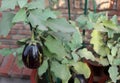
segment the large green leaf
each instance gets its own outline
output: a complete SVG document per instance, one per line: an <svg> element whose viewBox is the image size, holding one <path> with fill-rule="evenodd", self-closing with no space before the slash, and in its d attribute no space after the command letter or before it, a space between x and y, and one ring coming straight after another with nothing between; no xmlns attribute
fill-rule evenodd
<svg viewBox="0 0 120 83"><path fill-rule="evenodd" d="M57 17L54 11L53 11L49 9L45 9L43 13L40 14L41 18L43 18L43 20L47 20L49 18L57 18Z"/></svg>
<svg viewBox="0 0 120 83"><path fill-rule="evenodd" d="M48 21L46 21L46 26L47 26L51 29L56 32L74 32L75 30L75 28L70 24L69 23L66 19L62 18L58 18L56 19L48 19Z"/></svg>
<svg viewBox="0 0 120 83"><path fill-rule="evenodd" d="M90 43L94 45L93 48L97 54L98 53L100 56L104 56L103 57L108 55L110 53L110 49L106 46L103 39L104 35L99 31L95 30L94 29L91 35L93 37L91 38Z"/></svg>
<svg viewBox="0 0 120 83"><path fill-rule="evenodd" d="M2 18L0 22L0 35L4 35L4 36L8 35L9 32L13 24L12 25L12 20L14 16L14 14L8 12L4 12L3 14L2 12Z"/></svg>
<svg viewBox="0 0 120 83"><path fill-rule="evenodd" d="M28 0L18 0L18 4L20 7L21 8L22 8L26 5Z"/></svg>
<svg viewBox="0 0 120 83"><path fill-rule="evenodd" d="M76 20L77 21L80 28L85 28L83 27L87 24L88 18L88 17L84 15L80 15Z"/></svg>
<svg viewBox="0 0 120 83"><path fill-rule="evenodd" d="M25 46L21 46L21 47L14 49L13 48L14 54L13 52L14 56L18 57L17 58L17 64L19 67L23 67L24 65L22 59L22 55L21 57L24 47Z"/></svg>
<svg viewBox="0 0 120 83"><path fill-rule="evenodd" d="M95 58L93 54L85 48L83 49L78 51L77 54L82 58L88 59L94 61L95 61Z"/></svg>
<svg viewBox="0 0 120 83"><path fill-rule="evenodd" d="M10 9L14 9L17 4L17 1L19 0L0 0L2 1L1 6L0 10L1 9L2 10Z"/></svg>
<svg viewBox="0 0 120 83"><path fill-rule="evenodd" d="M71 75L69 69L69 67L65 65L59 63L55 61L52 61L51 67L51 71L55 74L54 75L62 80L62 83L68 83L69 78L70 80Z"/></svg>
<svg viewBox="0 0 120 83"><path fill-rule="evenodd" d="M112 47L111 52L112 56L114 56L115 57L117 53L118 49L118 47L116 46L114 47Z"/></svg>
<svg viewBox="0 0 120 83"><path fill-rule="evenodd" d="M73 33L72 38L69 44L68 42L69 47L70 45L71 50L74 50L81 47L82 45L82 41L83 43L82 39L82 35L77 31Z"/></svg>
<svg viewBox="0 0 120 83"><path fill-rule="evenodd" d="M113 65L120 65L120 58L116 58L115 60L114 58Z"/></svg>
<svg viewBox="0 0 120 83"><path fill-rule="evenodd" d="M119 74L117 66L111 66L108 71L109 71L110 77L112 80L112 82L116 83L118 75Z"/></svg>
<svg viewBox="0 0 120 83"><path fill-rule="evenodd" d="M33 0L33 1L27 4L26 7L29 9L45 9L45 1L43 0Z"/></svg>
<svg viewBox="0 0 120 83"><path fill-rule="evenodd" d="M48 67L48 59L44 60L42 65L40 66L38 70L38 74L41 76L47 71Z"/></svg>
<svg viewBox="0 0 120 83"><path fill-rule="evenodd" d="M4 49L0 49L0 54L3 56L8 56L14 52L10 49L8 48L2 48Z"/></svg>
<svg viewBox="0 0 120 83"><path fill-rule="evenodd" d="M110 19L114 24L118 24L118 17L115 15Z"/></svg>
<svg viewBox="0 0 120 83"><path fill-rule="evenodd" d="M89 78L89 77L91 73L90 69L86 63L80 62L75 62L77 63L72 63L73 66L75 70L78 74L82 74L86 77L84 78Z"/></svg>
<svg viewBox="0 0 120 83"><path fill-rule="evenodd" d="M45 18L41 17L40 13L41 15L42 11L36 10L35 11L31 11L29 16L28 19L32 25L34 27L38 26L38 30L39 29L43 31L44 30L48 30L44 24L43 21L43 19Z"/></svg>
<svg viewBox="0 0 120 83"><path fill-rule="evenodd" d="M57 56L55 57L64 58L66 55L67 57L67 54L63 45L62 46L62 42L60 42L60 40L52 38L53 37L48 36L46 39L46 40L45 44L51 53L55 53Z"/></svg>
<svg viewBox="0 0 120 83"><path fill-rule="evenodd" d="M26 21L26 17L27 17L25 9L20 9L16 14L12 21L12 23L21 22L25 22Z"/></svg>
<svg viewBox="0 0 120 83"><path fill-rule="evenodd" d="M109 64L109 63L108 59L104 58L100 57L102 58L96 58L96 61L100 64L104 66L108 66Z"/></svg>

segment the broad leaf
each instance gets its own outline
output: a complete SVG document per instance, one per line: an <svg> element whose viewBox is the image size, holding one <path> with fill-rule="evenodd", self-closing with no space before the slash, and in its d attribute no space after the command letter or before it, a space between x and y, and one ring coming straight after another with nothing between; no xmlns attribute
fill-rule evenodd
<svg viewBox="0 0 120 83"><path fill-rule="evenodd" d="M77 21L80 28L82 28L87 24L88 18L88 17L84 15L80 15L76 20Z"/></svg>
<svg viewBox="0 0 120 83"><path fill-rule="evenodd" d="M0 0L2 1L1 5L1 9L2 11L8 9L14 9L17 4L17 1L19 0Z"/></svg>
<svg viewBox="0 0 120 83"><path fill-rule="evenodd" d="M78 80L80 79L75 78L74 81L74 83L82 83Z"/></svg>
<svg viewBox="0 0 120 83"><path fill-rule="evenodd" d="M82 39L82 35L77 31L73 33L72 38L69 44L68 42L69 47L70 45L71 50L74 50L81 47L82 45L82 41L83 43Z"/></svg>
<svg viewBox="0 0 120 83"><path fill-rule="evenodd" d="M38 70L38 74L41 76L47 71L48 67L48 59L44 60L42 64L39 68Z"/></svg>
<svg viewBox="0 0 120 83"><path fill-rule="evenodd" d="M118 75L119 74L117 66L111 66L108 71L110 75L110 77L112 80L112 82L116 83Z"/></svg>
<svg viewBox="0 0 120 83"><path fill-rule="evenodd" d="M91 37L90 43L94 45L93 48L95 51L97 53L101 56L103 57L108 55L110 53L110 49L106 46L103 40L104 35L100 32L96 30L93 30L92 35L91 33L92 39Z"/></svg>
<svg viewBox="0 0 120 83"><path fill-rule="evenodd" d="M38 29L43 31L44 30L48 30L44 24L43 21L44 18L40 16L42 15L40 15L42 12L38 10L34 10L36 11L31 11L29 16L28 19L32 25L34 27L38 26Z"/></svg>
<svg viewBox="0 0 120 83"><path fill-rule="evenodd" d="M26 5L28 0L18 0L18 4L20 7L21 8L22 8Z"/></svg>
<svg viewBox="0 0 120 83"><path fill-rule="evenodd" d="M68 83L69 78L70 80L71 75L69 70L69 66L68 68L67 66L54 61L52 61L51 67L51 71L55 74L54 75L62 80L62 83Z"/></svg>
<svg viewBox="0 0 120 83"><path fill-rule="evenodd" d="M109 65L109 61L105 58L101 58L103 57L99 58L96 58L96 61L100 64L104 66L108 66Z"/></svg>
<svg viewBox="0 0 120 83"><path fill-rule="evenodd" d="M85 48L83 49L78 51L77 54L82 58L89 59L87 60L95 61L95 58L93 54Z"/></svg>
<svg viewBox="0 0 120 83"><path fill-rule="evenodd" d="M74 52L72 52L72 56L74 61L76 62L81 58Z"/></svg>
<svg viewBox="0 0 120 83"><path fill-rule="evenodd" d="M8 12L4 12L3 14L2 12L2 18L0 22L0 35L4 35L4 36L8 35L9 32L13 24L12 25L12 20L14 16L14 14Z"/></svg>
<svg viewBox="0 0 120 83"><path fill-rule="evenodd" d="M60 42L60 40L52 38L53 37L48 36L46 39L46 40L45 44L51 53L55 53L57 56L55 57L58 57L62 59L63 58L66 56L67 56L67 54L63 45L62 46L62 42Z"/></svg>
<svg viewBox="0 0 120 83"><path fill-rule="evenodd" d="M111 19L111 20L114 24L118 24L118 19L116 18L118 18L115 14Z"/></svg>
<svg viewBox="0 0 120 83"><path fill-rule="evenodd" d="M80 62L76 62L78 63L74 63L72 64L75 70L78 74L82 74L86 77L84 78L89 78L89 77L91 73L90 69L86 63Z"/></svg>
<svg viewBox="0 0 120 83"><path fill-rule="evenodd" d="M111 65L113 64L114 57L111 55L107 55L108 60Z"/></svg>
<svg viewBox="0 0 120 83"><path fill-rule="evenodd" d="M74 32L75 30L75 28L70 24L69 24L67 20L63 18L58 18L56 19L48 19L48 21L46 21L46 26L47 26L51 29L56 32Z"/></svg>
<svg viewBox="0 0 120 83"><path fill-rule="evenodd" d="M26 17L27 17L25 9L20 9L16 14L12 21L12 23L21 22L25 22L26 21Z"/></svg>
<svg viewBox="0 0 120 83"><path fill-rule="evenodd" d="M115 60L114 58L113 65L120 65L120 58L116 58Z"/></svg>
<svg viewBox="0 0 120 83"><path fill-rule="evenodd" d="M117 53L118 49L116 45L115 47L112 47L111 52L112 56L115 57Z"/></svg>
<svg viewBox="0 0 120 83"><path fill-rule="evenodd" d="M57 18L57 17L54 11L53 11L49 9L45 9L43 13L40 14L41 18L43 18L43 20L47 20L49 18Z"/></svg>
<svg viewBox="0 0 120 83"><path fill-rule="evenodd" d="M4 49L0 49L0 54L3 56L8 56L14 52L10 49L8 48L2 48Z"/></svg>

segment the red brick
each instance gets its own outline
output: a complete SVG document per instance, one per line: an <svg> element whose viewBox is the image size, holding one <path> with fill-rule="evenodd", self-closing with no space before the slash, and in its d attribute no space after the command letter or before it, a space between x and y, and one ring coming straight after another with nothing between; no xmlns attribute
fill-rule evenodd
<svg viewBox="0 0 120 83"><path fill-rule="evenodd" d="M1 65L4 58L0 53L0 65Z"/></svg>
<svg viewBox="0 0 120 83"><path fill-rule="evenodd" d="M0 75L4 76L8 76L10 74L8 74L10 70L13 65L14 60L14 56L12 55L8 55L10 56L6 56L3 61L0 68Z"/></svg>
<svg viewBox="0 0 120 83"><path fill-rule="evenodd" d="M14 62L9 74L10 76L15 77L22 77L22 73L21 75L22 71L23 68L18 67L17 62L16 64L17 58L15 62Z"/></svg>
<svg viewBox="0 0 120 83"><path fill-rule="evenodd" d="M8 33L11 34L17 34L17 31L19 30L15 30L13 29Z"/></svg>
<svg viewBox="0 0 120 83"><path fill-rule="evenodd" d="M17 40L27 37L25 35L21 35L19 34L17 35L12 35L12 39Z"/></svg>
<svg viewBox="0 0 120 83"><path fill-rule="evenodd" d="M12 29L15 29L13 30L18 29L16 30L20 29L18 30L24 29L24 25L22 23L18 23L14 25Z"/></svg>
<svg viewBox="0 0 120 83"><path fill-rule="evenodd" d="M31 31L29 30L18 30L18 34L26 35L30 35L31 33Z"/></svg>
<svg viewBox="0 0 120 83"><path fill-rule="evenodd" d="M5 48L9 48L9 45L6 45L2 44L4 45L0 45L0 49Z"/></svg>
<svg viewBox="0 0 120 83"><path fill-rule="evenodd" d="M29 69L25 67L24 66L22 74L24 78L25 77L30 77L30 76L32 73L32 69Z"/></svg>

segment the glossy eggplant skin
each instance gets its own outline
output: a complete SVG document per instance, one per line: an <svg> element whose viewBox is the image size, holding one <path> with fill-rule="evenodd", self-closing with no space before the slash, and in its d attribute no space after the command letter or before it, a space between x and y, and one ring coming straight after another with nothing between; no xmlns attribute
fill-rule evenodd
<svg viewBox="0 0 120 83"><path fill-rule="evenodd" d="M23 51L22 56L22 60L25 66L31 69L35 69L39 68L43 61L43 52L42 48L39 43L35 43L37 44L26 44Z"/></svg>

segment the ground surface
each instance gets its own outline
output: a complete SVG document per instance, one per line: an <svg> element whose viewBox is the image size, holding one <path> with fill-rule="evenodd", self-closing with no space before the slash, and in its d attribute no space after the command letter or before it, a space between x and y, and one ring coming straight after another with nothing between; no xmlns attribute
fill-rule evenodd
<svg viewBox="0 0 120 83"><path fill-rule="evenodd" d="M29 79L25 79L15 78L10 78L4 77L0 77L0 83L30 83L30 80Z"/></svg>

